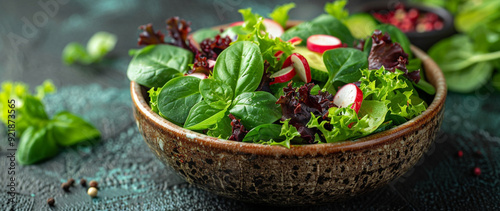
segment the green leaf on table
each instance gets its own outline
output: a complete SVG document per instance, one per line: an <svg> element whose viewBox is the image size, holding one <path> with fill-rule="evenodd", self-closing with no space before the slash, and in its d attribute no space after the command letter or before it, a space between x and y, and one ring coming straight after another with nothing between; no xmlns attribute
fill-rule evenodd
<svg viewBox="0 0 500 211"><path fill-rule="evenodd" d="M327 90L336 89L341 86L345 84L355 82L359 80L361 76L360 69L368 68L368 61L365 53L359 50L352 48L338 48L330 50L324 52L323 57L324 63L327 69L329 74L329 78L325 87Z"/></svg>
<svg viewBox="0 0 500 211"><path fill-rule="evenodd" d="M282 115L280 107L276 102L277 100L271 93L262 91L258 91L256 92L246 92L239 95L233 100L233 104L229 111L229 112L239 119L241 119L241 123L248 129L251 129L259 125L272 123L280 119Z"/></svg>
<svg viewBox="0 0 500 211"><path fill-rule="evenodd" d="M223 82L230 86L233 91L233 98L244 92L253 91L257 89L262 77L264 69L264 63L258 46L250 41L241 41L233 44L227 48L218 56L213 72L213 76L215 79Z"/></svg>
<svg viewBox="0 0 500 211"><path fill-rule="evenodd" d="M117 38L116 35L106 32L101 31L94 34L89 40L85 49L81 44L76 42L72 42L66 45L62 53L62 59L65 64L70 65L74 63L78 63L88 65L93 63L98 62L107 54L114 49L117 42Z"/></svg>
<svg viewBox="0 0 500 211"><path fill-rule="evenodd" d="M184 128L191 130L204 130L209 128L219 122L225 115L227 111L227 108L223 109L216 109L211 106L205 101L200 101L191 108L188 115L184 125Z"/></svg>
<svg viewBox="0 0 500 211"><path fill-rule="evenodd" d="M101 31L94 34L89 40L87 44L87 49L88 55L96 61L101 59L112 50L115 46L117 42L117 38L116 35L106 32Z"/></svg>
<svg viewBox="0 0 500 211"><path fill-rule="evenodd" d="M92 125L86 121L75 115L68 112L64 111L57 114L51 119L49 123L52 133L53 137L57 144L64 146L70 146L79 143L83 141L95 139L100 136L100 132Z"/></svg>
<svg viewBox="0 0 500 211"><path fill-rule="evenodd" d="M295 3L291 2L293 3L284 4L276 7L269 15L269 17L273 19L274 21L278 23L285 29L286 29L286 24L289 18L288 13L291 9L295 8Z"/></svg>
<svg viewBox="0 0 500 211"><path fill-rule="evenodd" d="M16 153L16 159L19 163L23 165L27 165L35 163L52 157L58 154L59 150L53 135L48 127L44 126L31 126L26 129L24 133L21 137L18 145L18 149Z"/></svg>
<svg viewBox="0 0 500 211"><path fill-rule="evenodd" d="M201 79L195 77L187 76L181 76L173 79L167 82L162 88L157 98L158 106L159 113L167 119L175 124L180 125L184 124L192 107L196 104L201 101L202 97L200 93L199 86Z"/></svg>
<svg viewBox="0 0 500 211"><path fill-rule="evenodd" d="M185 49L169 45L151 45L142 49L135 54L128 67L127 74L129 79L147 87L160 87L173 78L180 76L187 72L189 68L188 66L193 60L193 53Z"/></svg>
<svg viewBox="0 0 500 211"><path fill-rule="evenodd" d="M313 21L304 22L296 26L289 29L280 37L284 40L288 40L296 36L300 38L305 41L310 36L316 34L325 34L334 36L340 39L341 41L349 46L353 46L355 40L348 28L344 25L341 21L334 17L326 14L323 14L312 20ZM303 41L301 45L305 45L307 43Z"/></svg>

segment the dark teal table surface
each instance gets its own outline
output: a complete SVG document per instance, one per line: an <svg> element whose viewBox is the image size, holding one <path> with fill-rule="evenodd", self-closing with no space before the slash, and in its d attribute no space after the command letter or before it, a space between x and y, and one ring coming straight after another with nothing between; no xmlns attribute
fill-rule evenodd
<svg viewBox="0 0 500 211"><path fill-rule="evenodd" d="M237 9L251 7L260 14L267 14L276 6L290 1L194 0L187 1L91 0L86 1L66 0L45 0L33 1L0 1L0 80L24 81L33 87L40 84L46 79L51 79L58 88L58 92L47 96L44 100L48 114L52 115L61 110L67 110L77 114L96 125L102 133L102 140L96 145L80 145L66 149L56 157L40 164L27 166L16 165L16 204L8 203L10 176L6 171L10 165L6 128L0 130L0 210L235 210L268 210L266 206L245 203L217 196L187 184L170 168L163 165L153 154L144 142L133 120L131 102L126 71L129 60L128 49L137 48L137 26L152 22L157 29L164 29L164 20L172 16L177 16L192 21L193 30L201 28L241 20ZM449 93L446 103L445 117L441 130L434 143L418 164L406 174L379 190L341 202L317 206L278 209L298 210L500 210L500 93L487 86L472 94ZM66 44L73 41L84 43L97 31L107 31L118 35L117 46L105 61L98 65L86 66L65 66L61 61L61 52ZM322 12L325 1L296 1L297 7L289 15L294 19L310 19ZM90 198L83 187L75 186L65 193L59 186L69 178L100 181L98 198ZM50 197L55 197L56 207L49 208L45 202ZM350 1L349 7L354 11L361 1ZM474 167L481 168L481 176L475 176L472 172ZM463 157L456 156L459 149L465 153Z"/></svg>

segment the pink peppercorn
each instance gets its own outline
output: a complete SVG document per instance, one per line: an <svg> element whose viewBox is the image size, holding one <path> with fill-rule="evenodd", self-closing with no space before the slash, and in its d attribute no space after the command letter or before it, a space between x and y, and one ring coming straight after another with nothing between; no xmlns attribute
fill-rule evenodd
<svg viewBox="0 0 500 211"><path fill-rule="evenodd" d="M473 171L473 172L475 176L479 176L481 173L481 169L479 167L475 167Z"/></svg>
<svg viewBox="0 0 500 211"><path fill-rule="evenodd" d="M459 156L457 157L462 157L463 155L463 151L461 150L459 150L457 154Z"/></svg>

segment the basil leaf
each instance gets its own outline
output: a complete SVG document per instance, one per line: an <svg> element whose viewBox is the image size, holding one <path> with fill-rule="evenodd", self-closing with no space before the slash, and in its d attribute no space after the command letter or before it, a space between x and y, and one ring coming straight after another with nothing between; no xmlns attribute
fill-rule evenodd
<svg viewBox="0 0 500 211"><path fill-rule="evenodd" d="M281 118L282 114L280 109L280 105L276 104L277 99L271 94L267 92L261 91L255 92L246 92L239 95L234 99L232 108L228 111L232 114L241 120L241 122L246 128L251 129L259 125L272 123Z"/></svg>
<svg viewBox="0 0 500 211"><path fill-rule="evenodd" d="M24 132L20 139L18 147L16 154L16 159L19 163L23 165L27 165L35 163L54 156L58 154L59 149L53 137L53 135L49 129L49 127L37 126L29 126Z"/></svg>
<svg viewBox="0 0 500 211"><path fill-rule="evenodd" d="M284 138L280 138L280 134L281 132L282 126L277 124L264 124L256 127L250 130L246 135L242 141L242 142L253 143L261 143L261 141L265 141L264 142L272 140L280 140Z"/></svg>
<svg viewBox="0 0 500 211"><path fill-rule="evenodd" d="M204 130L209 128L213 125L220 121L224 116L228 108L222 109L217 109L212 107L205 101L200 101L192 107L188 115L185 123L184 128L191 130Z"/></svg>
<svg viewBox="0 0 500 211"><path fill-rule="evenodd" d="M325 51L323 55L323 59L326 67L329 73L329 78L325 87L328 89L333 88L335 89L344 84L358 81L361 77L360 69L368 68L368 63L366 55L363 52L353 48L338 48L331 50Z"/></svg>
<svg viewBox="0 0 500 211"><path fill-rule="evenodd" d="M164 85L159 94L157 100L159 113L172 122L179 125L183 125L191 109L196 103L200 102L202 98L199 90L199 86L201 79L195 77L187 76L181 76L173 79L169 81Z"/></svg>
<svg viewBox="0 0 500 211"><path fill-rule="evenodd" d="M319 16L311 21L302 23L296 26L291 28L284 33L281 37L284 40L288 40L296 36L301 38L303 40L307 40L308 37L315 34L325 34L334 36L340 39L341 41L349 46L353 46L354 42L354 38L349 30L341 21L334 17L327 14L324 14ZM303 41L301 45L305 45L307 43Z"/></svg>
<svg viewBox="0 0 500 211"><path fill-rule="evenodd" d="M175 46L167 45L151 45L144 48L135 54L128 67L127 74L129 79L147 87L161 87L168 81L173 78L183 75L188 69L188 64L192 63L193 59L193 54L189 51Z"/></svg>
<svg viewBox="0 0 500 211"><path fill-rule="evenodd" d="M44 123L49 120L49 118L45 111L44 105L41 100L31 95L25 95L22 102L22 106L19 107L16 118L17 119L16 124L16 130L21 134L29 127L33 125L39 125Z"/></svg>
<svg viewBox="0 0 500 211"><path fill-rule="evenodd" d="M221 81L213 79L214 78L209 78L200 81L199 90L204 100L211 106L218 109L224 109L227 105L231 104L231 101L233 97L233 92L230 86L225 84Z"/></svg>
<svg viewBox="0 0 500 211"><path fill-rule="evenodd" d="M100 132L94 126L77 116L68 112L64 111L55 115L52 120L50 120L49 124L52 130L53 138L59 145L64 146L70 146L83 141L97 138L100 136Z"/></svg>
<svg viewBox="0 0 500 211"><path fill-rule="evenodd" d="M241 41L233 44L222 52L218 57L213 71L213 75L216 80L222 81L230 86L234 93L233 98L244 92L253 91L257 89L263 75L264 67L263 59L258 46L250 41Z"/></svg>

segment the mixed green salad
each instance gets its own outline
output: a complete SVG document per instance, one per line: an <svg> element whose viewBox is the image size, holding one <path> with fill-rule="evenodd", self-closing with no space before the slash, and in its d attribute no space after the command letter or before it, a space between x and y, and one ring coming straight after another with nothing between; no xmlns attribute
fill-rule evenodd
<svg viewBox="0 0 500 211"><path fill-rule="evenodd" d="M167 20L169 41L161 31L155 31L151 24L141 26L138 44L144 48L130 51L132 58L128 70L128 78L148 88L151 109L164 118L184 128L216 137L235 141L283 146L288 148L292 145L327 143L352 140L397 126L422 113L427 107L426 99L432 99L435 89L421 77L419 60L411 56L409 39L398 29L390 25L374 25L374 31L357 30L344 7L346 1L336 1L325 5L327 13L287 29L288 11L294 7L293 3L279 6L266 18L247 9L239 10L244 19L222 29L204 28L190 34L190 23L175 17Z"/></svg>

